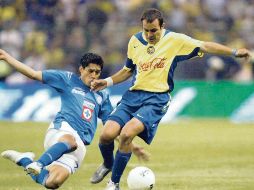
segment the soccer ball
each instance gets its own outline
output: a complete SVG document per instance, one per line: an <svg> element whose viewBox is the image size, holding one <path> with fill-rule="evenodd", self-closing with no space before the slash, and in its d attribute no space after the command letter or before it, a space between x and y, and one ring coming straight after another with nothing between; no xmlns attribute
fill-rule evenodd
<svg viewBox="0 0 254 190"><path fill-rule="evenodd" d="M153 188L155 184L155 176L152 170L146 167L140 166L138 167L136 167L129 172L127 179L127 183L130 190L149 190L153 189Z"/></svg>

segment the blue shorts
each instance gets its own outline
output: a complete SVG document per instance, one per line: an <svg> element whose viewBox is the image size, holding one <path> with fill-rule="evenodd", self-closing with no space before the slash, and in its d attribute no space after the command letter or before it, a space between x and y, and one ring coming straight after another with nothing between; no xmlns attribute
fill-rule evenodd
<svg viewBox="0 0 254 190"><path fill-rule="evenodd" d="M111 114L108 119L115 121L122 127L129 121L134 117L141 121L145 125L145 130L138 135L141 138L148 144L151 143L155 135L158 125L160 121L167 111L169 104L170 100L171 100L169 92L161 93L157 93L137 90L133 91L128 90L123 96L122 99L118 104L114 111Z"/></svg>

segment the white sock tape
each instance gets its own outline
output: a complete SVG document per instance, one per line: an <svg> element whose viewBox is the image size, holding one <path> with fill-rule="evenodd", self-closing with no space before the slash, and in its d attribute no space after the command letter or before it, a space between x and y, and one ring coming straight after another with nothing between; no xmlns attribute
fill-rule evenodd
<svg viewBox="0 0 254 190"><path fill-rule="evenodd" d="M112 86L113 85L113 81L111 77L107 77L109 78L103 79L107 81L107 87Z"/></svg>

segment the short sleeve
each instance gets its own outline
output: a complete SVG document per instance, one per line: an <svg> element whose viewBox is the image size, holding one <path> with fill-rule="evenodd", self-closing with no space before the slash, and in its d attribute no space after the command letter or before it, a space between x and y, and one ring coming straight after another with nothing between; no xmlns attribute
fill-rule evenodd
<svg viewBox="0 0 254 190"><path fill-rule="evenodd" d="M179 36L180 40L182 41L182 45L179 51L179 55L187 55L191 54L194 50L200 49L200 48L202 45L203 41L197 40L192 38L186 35L182 34L180 35ZM202 55L198 50L195 56L200 56Z"/></svg>
<svg viewBox="0 0 254 190"><path fill-rule="evenodd" d="M43 83L47 84L52 87L59 91L60 91L66 88L66 86L68 83L68 79L70 79L72 75L72 73L63 71L53 70L46 70L42 72L42 77Z"/></svg>
<svg viewBox="0 0 254 190"><path fill-rule="evenodd" d="M134 52L132 51L134 51L132 47L133 47L133 45L135 37L133 36L132 36L129 41L128 43L127 58L131 60L132 60L132 58L134 54Z"/></svg>
<svg viewBox="0 0 254 190"><path fill-rule="evenodd" d="M136 66L135 65L134 63L133 65L133 61L131 59L127 58L125 64L124 69L127 70L134 70Z"/></svg>

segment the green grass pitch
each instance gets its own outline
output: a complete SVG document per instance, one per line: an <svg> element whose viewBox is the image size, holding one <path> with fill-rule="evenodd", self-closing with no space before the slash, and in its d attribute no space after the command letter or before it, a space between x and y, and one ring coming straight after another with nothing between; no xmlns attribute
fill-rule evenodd
<svg viewBox="0 0 254 190"><path fill-rule="evenodd" d="M127 190L126 180L128 171L135 166L144 165L152 169L156 176L156 181L155 190L254 190L254 128L253 124L241 124L236 125L224 120L212 120L199 119L195 120L184 120L176 123L165 125L160 125L156 136L151 146L145 144L139 139L134 140L141 144L152 154L150 162L144 163L140 163L133 155L122 178L121 189ZM43 138L48 125L47 123L39 123L29 122L19 123L3 122L0 122L0 150L1 152L7 149L15 149L21 151L34 151L38 157L43 150ZM73 175L68 179L60 189L65 190L93 190L104 189L108 176L104 181L96 185L89 184L89 178L101 162L101 158L97 147L99 130L91 146L87 146L87 154L81 168ZM7 160L0 158L0 190L36 190L45 189L31 180L29 176L25 175L24 170Z"/></svg>

